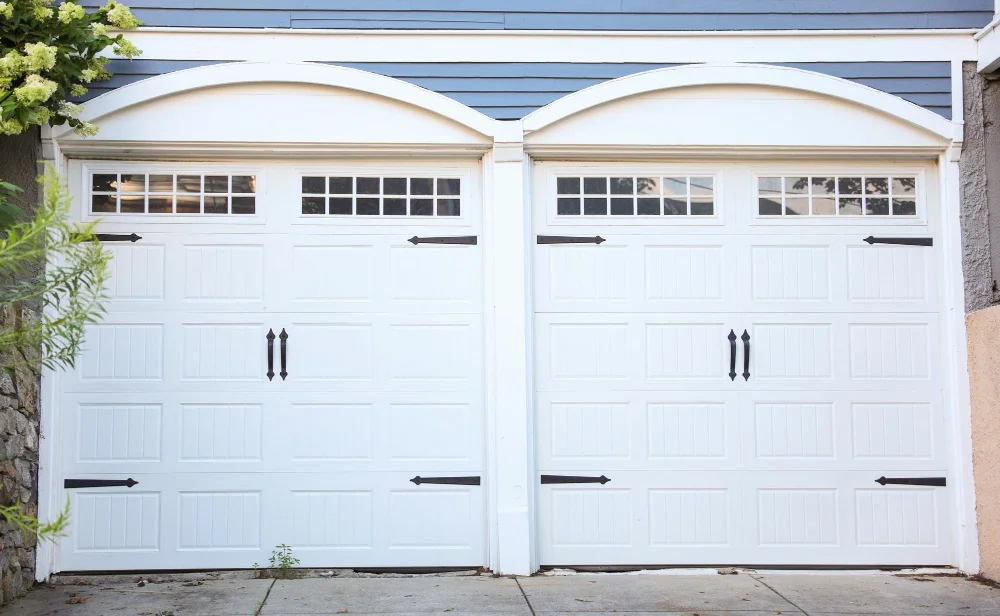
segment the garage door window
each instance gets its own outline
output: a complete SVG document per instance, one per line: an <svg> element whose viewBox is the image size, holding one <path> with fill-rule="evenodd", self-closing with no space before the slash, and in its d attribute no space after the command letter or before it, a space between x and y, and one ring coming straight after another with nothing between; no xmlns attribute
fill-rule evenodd
<svg viewBox="0 0 1000 616"><path fill-rule="evenodd" d="M256 190L257 180L255 175L216 175L189 173L180 174L128 172L124 173L94 173L91 177L91 212L97 214L190 214L251 215L256 213Z"/></svg>
<svg viewBox="0 0 1000 616"><path fill-rule="evenodd" d="M302 215L456 217L461 215L461 182L460 178L347 176L303 176L301 180L302 191L301 210Z"/></svg>
<svg viewBox="0 0 1000 616"><path fill-rule="evenodd" d="M916 178L911 176L775 176L758 178L758 211L760 216L830 216L847 217L870 216L916 216Z"/></svg>
<svg viewBox="0 0 1000 616"><path fill-rule="evenodd" d="M574 176L556 178L558 216L634 216L714 216L714 177L672 176L646 177L636 176L614 177L607 176L591 177Z"/></svg>

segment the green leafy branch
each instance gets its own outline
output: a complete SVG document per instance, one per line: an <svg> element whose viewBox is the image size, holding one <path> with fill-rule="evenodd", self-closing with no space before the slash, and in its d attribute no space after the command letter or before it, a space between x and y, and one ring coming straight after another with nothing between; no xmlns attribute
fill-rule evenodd
<svg viewBox="0 0 1000 616"><path fill-rule="evenodd" d="M53 541L66 536L70 518L70 504L67 499L66 506L56 519L49 522L42 523L36 518L24 512L19 502L13 505L0 506L0 517L8 523L12 529L21 531L24 536L33 535L41 541Z"/></svg>

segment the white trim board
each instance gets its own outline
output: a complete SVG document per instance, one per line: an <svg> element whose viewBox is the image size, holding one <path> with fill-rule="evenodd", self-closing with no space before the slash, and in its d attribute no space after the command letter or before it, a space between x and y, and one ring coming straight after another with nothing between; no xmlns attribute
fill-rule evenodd
<svg viewBox="0 0 1000 616"><path fill-rule="evenodd" d="M142 28L127 35L143 52L143 60L219 60L223 55L232 60L375 62L650 62L673 63L726 62L830 62L975 60L978 54L972 30L912 31L687 32L539 32L318 30Z"/></svg>

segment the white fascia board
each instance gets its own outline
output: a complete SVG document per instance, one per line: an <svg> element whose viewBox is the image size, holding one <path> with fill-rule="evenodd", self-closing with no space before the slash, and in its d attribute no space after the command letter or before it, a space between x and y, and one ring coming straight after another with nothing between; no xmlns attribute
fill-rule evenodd
<svg viewBox="0 0 1000 616"><path fill-rule="evenodd" d="M1000 69L1000 32L997 31L997 27L1000 26L1000 15L974 36L978 46L977 54L978 72L991 72Z"/></svg>
<svg viewBox="0 0 1000 616"><path fill-rule="evenodd" d="M977 59L974 30L731 32L468 31L308 30L269 29L142 28L126 34L143 52L141 59L206 60L385 62L569 62L584 63L649 62L666 63L743 62L768 63L783 62L941 61Z"/></svg>

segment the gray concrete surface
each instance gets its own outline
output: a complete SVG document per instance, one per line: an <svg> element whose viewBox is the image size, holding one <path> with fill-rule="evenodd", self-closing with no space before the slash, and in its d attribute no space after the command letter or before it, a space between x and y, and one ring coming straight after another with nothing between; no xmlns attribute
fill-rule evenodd
<svg viewBox="0 0 1000 616"><path fill-rule="evenodd" d="M958 576L821 573L788 573L741 571L734 575L633 575L587 574L522 578L495 578L488 576L361 576L339 572L329 578L315 577L293 580L254 580L245 572L149 576L125 575L59 579L55 585L37 589L0 611L0 616L302 616L431 614L525 616L587 615L647 615L655 613L690 616L766 616L781 615L834 616L881 615L906 616L1000 616L1000 589Z"/></svg>

